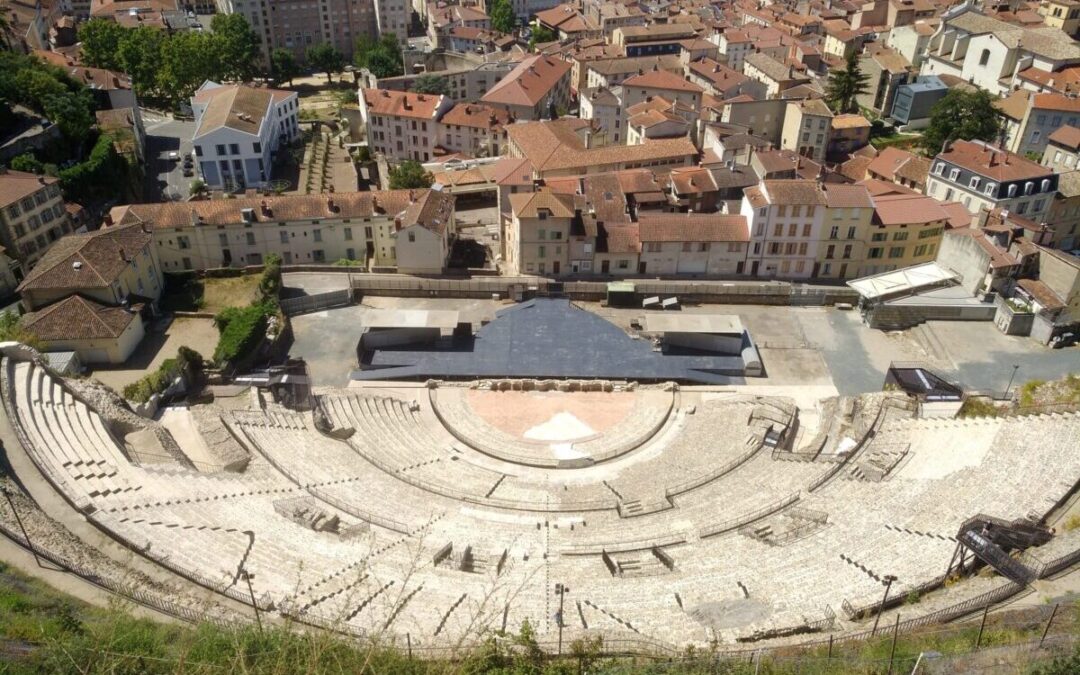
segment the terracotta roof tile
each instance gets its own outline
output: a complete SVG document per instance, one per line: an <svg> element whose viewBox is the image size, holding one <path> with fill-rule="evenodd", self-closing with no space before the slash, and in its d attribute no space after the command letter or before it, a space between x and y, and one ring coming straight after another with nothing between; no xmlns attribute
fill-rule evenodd
<svg viewBox="0 0 1080 675"><path fill-rule="evenodd" d="M48 185L52 185L58 182L57 178L45 176L40 176L30 173L12 170L0 170L0 208L5 207L37 192Z"/></svg>
<svg viewBox="0 0 1080 675"><path fill-rule="evenodd" d="M1048 140L1054 144L1074 150L1080 148L1080 128L1067 125L1059 128L1050 134Z"/></svg>
<svg viewBox="0 0 1080 675"><path fill-rule="evenodd" d="M121 307L109 307L79 295L73 295L34 312L28 313L21 318L20 323L27 330L43 340L69 340L114 339L120 336L138 316L137 312Z"/></svg>
<svg viewBox="0 0 1080 675"><path fill-rule="evenodd" d="M41 289L82 289L105 288L111 285L129 265L132 257L138 254L152 242L152 236L137 225L124 227L110 227L87 234L74 234L63 237L51 246L19 286L20 292Z"/></svg>
<svg viewBox="0 0 1080 675"><path fill-rule="evenodd" d="M696 93L701 94L704 90L699 85L689 82L675 74L664 70L652 70L629 78L622 84L637 87Z"/></svg>
<svg viewBox="0 0 1080 675"><path fill-rule="evenodd" d="M481 101L506 105L534 106L546 98L559 81L571 71L572 64L559 58L537 55L524 60L497 83L482 97Z"/></svg>
<svg viewBox="0 0 1080 675"><path fill-rule="evenodd" d="M936 159L944 160L1000 182L1047 176L1053 174L1051 170L1014 153L1008 152L982 142L957 140L946 152L937 154Z"/></svg>
<svg viewBox="0 0 1080 675"><path fill-rule="evenodd" d="M641 213L638 220L640 241L646 242L749 242L749 232L745 216L715 213Z"/></svg>
<svg viewBox="0 0 1080 675"><path fill-rule="evenodd" d="M362 89L361 94L370 111L375 114L426 120L433 120L446 97L442 95L423 94L382 89Z"/></svg>

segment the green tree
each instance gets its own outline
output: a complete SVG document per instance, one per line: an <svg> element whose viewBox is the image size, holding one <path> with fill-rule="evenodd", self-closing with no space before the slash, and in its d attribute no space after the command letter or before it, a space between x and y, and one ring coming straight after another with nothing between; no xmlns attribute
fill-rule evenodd
<svg viewBox="0 0 1080 675"><path fill-rule="evenodd" d="M91 66L116 70L121 70L124 65L120 59L119 50L120 45L129 30L114 21L101 19L92 19L78 26L78 38L81 44L81 58L84 63Z"/></svg>
<svg viewBox="0 0 1080 675"><path fill-rule="evenodd" d="M48 97L44 103L45 113L52 122L57 125L65 138L80 145L89 138L91 130L95 120L92 110L92 101L88 93L83 92L77 93L64 92L64 94Z"/></svg>
<svg viewBox="0 0 1080 675"><path fill-rule="evenodd" d="M929 126L924 130L921 145L929 155L934 155L941 151L945 141L981 139L988 141L996 141L1003 129L1003 119L994 106L995 97L985 90L967 91L959 89L950 89L948 93L932 107Z"/></svg>
<svg viewBox="0 0 1080 675"><path fill-rule="evenodd" d="M489 16L491 25L493 29L505 33L510 33L514 31L517 23L517 18L514 13L510 0L493 0L489 7Z"/></svg>
<svg viewBox="0 0 1080 675"><path fill-rule="evenodd" d="M135 93L141 97L154 97L159 93L158 74L162 67L162 53L167 34L159 29L146 26L140 26L127 32L118 47L118 58L124 72L131 76Z"/></svg>
<svg viewBox="0 0 1080 675"><path fill-rule="evenodd" d="M187 31L172 35L161 47L161 66L156 75L156 87L160 96L175 105L178 101L189 98L202 83L208 79L219 79L222 75L220 59L215 48L218 44L212 36L201 32Z"/></svg>
<svg viewBox="0 0 1080 675"><path fill-rule="evenodd" d="M530 38L529 45L530 50L535 49L535 45L556 41L558 37L556 33L547 27L539 24L532 28L532 34Z"/></svg>
<svg viewBox="0 0 1080 675"><path fill-rule="evenodd" d="M825 93L825 100L836 113L852 113L858 111L857 97L869 92L868 82L870 78L867 74L862 73L857 60L857 54L853 52L847 56L845 69L831 72Z"/></svg>
<svg viewBox="0 0 1080 675"><path fill-rule="evenodd" d="M253 78L259 71L259 38L243 15L234 13L232 14L215 14L211 22L211 38L215 44L214 55L222 66L221 74L224 79L247 81Z"/></svg>
<svg viewBox="0 0 1080 675"><path fill-rule="evenodd" d="M434 181L434 177L432 173L425 170L421 164L414 160L407 160L389 170L390 189L409 189L430 188Z"/></svg>
<svg viewBox="0 0 1080 675"><path fill-rule="evenodd" d="M332 81L332 73L339 72L344 68L345 60L343 56L332 44L326 43L321 43L308 48L306 53L306 57L309 64L316 69L326 73L328 78L328 83Z"/></svg>
<svg viewBox="0 0 1080 675"><path fill-rule="evenodd" d="M291 87L293 79L301 73L298 63L292 51L282 48L277 48L272 51L270 56L271 66L271 77L275 83L287 82Z"/></svg>
<svg viewBox="0 0 1080 675"><path fill-rule="evenodd" d="M421 74L413 81L412 90L417 93L436 95L449 95L449 85L446 79L440 76L429 74Z"/></svg>
<svg viewBox="0 0 1080 675"><path fill-rule="evenodd" d="M20 322L20 317L16 312L8 310L0 313L0 341L12 341L19 342L40 350L41 346L39 338L32 333L24 329Z"/></svg>
<svg viewBox="0 0 1080 675"><path fill-rule="evenodd" d="M10 165L11 169L31 173L40 174L44 172L44 165L31 153L28 152L12 158Z"/></svg>
<svg viewBox="0 0 1080 675"><path fill-rule="evenodd" d="M357 40L354 51L354 65L358 68L367 68L376 78L382 78L398 76L404 74L404 67L401 52L401 48L395 34L389 33L381 36L376 40L364 37Z"/></svg>

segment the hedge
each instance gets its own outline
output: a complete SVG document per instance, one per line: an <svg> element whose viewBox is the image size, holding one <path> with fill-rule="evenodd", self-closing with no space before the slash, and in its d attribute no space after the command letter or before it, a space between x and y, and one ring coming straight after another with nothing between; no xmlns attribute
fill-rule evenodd
<svg viewBox="0 0 1080 675"><path fill-rule="evenodd" d="M275 313L275 307L270 303L264 302L253 304L243 308L228 308L219 313L214 320L220 334L219 340L214 353L214 360L219 364L229 362L257 348L266 332L269 316Z"/></svg>
<svg viewBox="0 0 1080 675"><path fill-rule="evenodd" d="M201 370L203 366L203 357L196 351L181 345L176 358L167 359L154 371L148 374L139 380L126 386L123 390L123 395L125 399L141 403L148 401L155 394L165 391L178 376L182 376L190 370Z"/></svg>

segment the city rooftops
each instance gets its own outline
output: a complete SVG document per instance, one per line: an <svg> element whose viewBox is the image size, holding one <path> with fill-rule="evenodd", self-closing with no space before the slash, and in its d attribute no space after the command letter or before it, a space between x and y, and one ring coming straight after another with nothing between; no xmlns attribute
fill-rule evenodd
<svg viewBox="0 0 1080 675"><path fill-rule="evenodd" d="M534 106L546 98L549 93L572 68L572 64L559 58L537 55L524 60L497 83L481 98L482 102L506 105Z"/></svg>
<svg viewBox="0 0 1080 675"><path fill-rule="evenodd" d="M374 114L429 120L434 120L443 103L445 96L383 89L369 89L361 89L361 95L370 112Z"/></svg>
<svg viewBox="0 0 1080 675"><path fill-rule="evenodd" d="M982 141L971 141L957 140L946 151L938 154L935 160L942 160L999 182L1011 181L1044 177L1053 174L1052 170L1017 154L1000 149Z"/></svg>
<svg viewBox="0 0 1080 675"><path fill-rule="evenodd" d="M298 96L295 92L266 88L259 88L244 84L222 85L208 81L190 98L193 104L204 103L206 107L200 118L199 126L194 135L198 138L212 131L225 127L257 136L270 109L272 103Z"/></svg>

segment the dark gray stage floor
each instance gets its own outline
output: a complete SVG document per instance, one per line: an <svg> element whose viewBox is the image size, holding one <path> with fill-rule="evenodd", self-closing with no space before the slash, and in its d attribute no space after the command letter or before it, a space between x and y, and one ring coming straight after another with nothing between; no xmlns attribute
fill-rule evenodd
<svg viewBox="0 0 1080 675"><path fill-rule="evenodd" d="M617 326L590 312L574 306L566 299L539 298L499 311L494 320L479 330L472 338L455 341L448 337L429 347L410 346L375 350L364 370L353 371L350 376L357 380L508 377L513 378L594 378L655 381L669 380L714 384L743 384L744 361L738 356L664 354L654 350L650 341L631 337Z"/></svg>

